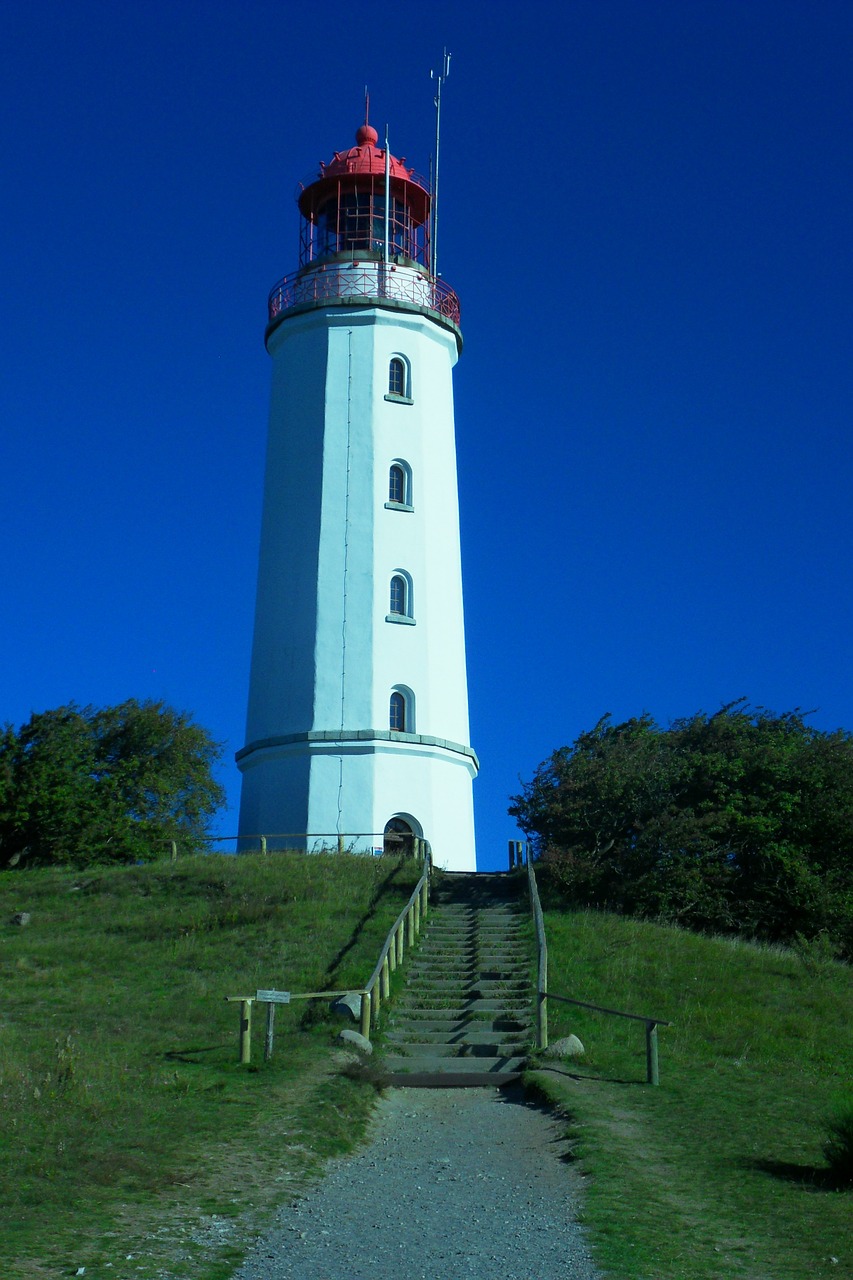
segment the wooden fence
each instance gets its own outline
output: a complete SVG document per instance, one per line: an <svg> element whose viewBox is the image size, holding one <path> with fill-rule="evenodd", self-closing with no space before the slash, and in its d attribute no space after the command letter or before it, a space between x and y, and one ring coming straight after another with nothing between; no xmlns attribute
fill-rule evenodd
<svg viewBox="0 0 853 1280"><path fill-rule="evenodd" d="M382 1003L390 998L391 975L403 961L406 948L414 946L429 910L429 892L432 869L432 857L428 840L421 840L419 853L424 862L423 872L406 905L389 931L372 974L361 991L337 990L298 993L273 990L257 990L254 996L225 996L226 1002L239 1004L240 1010L238 1049L240 1062L246 1064L251 1062L252 1020L254 1004L265 1004L267 1013L264 1057L267 1061L273 1054L275 1009L278 1004L287 1004L294 1000L337 999L353 995L360 996L360 1032L369 1042L371 1031L378 1024Z"/></svg>
<svg viewBox="0 0 853 1280"><path fill-rule="evenodd" d="M647 1083L655 1086L660 1085L657 1026L672 1026L671 1022L658 1018L624 1012L561 995L548 992L548 957L544 918L541 906L533 861L528 846L522 847L521 842L510 841L510 867L523 865L523 855L526 854L529 893L537 941L537 997L536 1001L537 1027L536 1043L538 1049L546 1049L548 1045L548 1023L547 1002L551 999L608 1015L643 1022L645 1026L646 1041Z"/></svg>

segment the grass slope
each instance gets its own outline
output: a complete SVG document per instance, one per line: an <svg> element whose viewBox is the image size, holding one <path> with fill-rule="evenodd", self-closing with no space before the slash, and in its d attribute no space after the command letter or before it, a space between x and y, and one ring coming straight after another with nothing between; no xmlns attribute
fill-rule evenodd
<svg viewBox="0 0 853 1280"><path fill-rule="evenodd" d="M826 1114L853 1074L853 982L850 968L826 959L817 949L804 954L707 937L603 913L546 911L550 991L618 1009L671 1020L674 1026L659 1029L661 1088L646 1087L644 1025L550 1003L550 1039L574 1031L588 1048L585 1060L531 1073L530 1080L569 1115L576 1153L587 1176L586 1216L600 1262L619 1280L838 1280L853 1277L853 1192L831 1188L820 1149Z"/></svg>
<svg viewBox="0 0 853 1280"><path fill-rule="evenodd" d="M130 868L8 873L0 877L0 965L5 993L0 1021L0 1275L9 1280L72 1275L83 1266L87 1280L119 1276L215 1278L229 1274L251 1232L271 1207L318 1169L323 1157L348 1148L358 1138L369 1113L374 1091L341 1075L330 1047L333 1030L317 1005L301 1002L278 1008L275 1059L262 1063L262 1026L255 1027L255 1063L248 1069L237 1064L238 1009L223 998L269 987L301 991L362 986L421 869L413 861L278 854L268 858L210 856ZM25 928L10 922L20 910L32 914Z"/></svg>

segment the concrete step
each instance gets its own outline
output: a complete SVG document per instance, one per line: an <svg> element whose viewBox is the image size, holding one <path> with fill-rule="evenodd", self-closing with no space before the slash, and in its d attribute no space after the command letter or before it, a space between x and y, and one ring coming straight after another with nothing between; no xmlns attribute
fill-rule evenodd
<svg viewBox="0 0 853 1280"><path fill-rule="evenodd" d="M424 1088L433 1089L446 1089L459 1088L469 1089L473 1087L499 1089L508 1088L518 1084L522 1078L522 1071L502 1071L497 1073L477 1072L458 1073L451 1071L434 1072L426 1071L414 1071L403 1073L389 1073L387 1078L390 1085L397 1088L414 1089Z"/></svg>
<svg viewBox="0 0 853 1280"><path fill-rule="evenodd" d="M523 1055L459 1058L446 1058L431 1053L408 1057L397 1055L385 1055L384 1066L390 1073L403 1075L413 1073L441 1074L448 1072L469 1075L480 1073L487 1073L493 1076L505 1072L518 1072L523 1069L527 1058Z"/></svg>
<svg viewBox="0 0 853 1280"><path fill-rule="evenodd" d="M395 1041L391 1047L394 1056L408 1058L433 1057L463 1059L476 1058L507 1058L515 1055L524 1056L527 1046L524 1044L497 1042L493 1040L475 1043L463 1042L446 1043L440 1040L431 1040L407 1043L402 1043Z"/></svg>
<svg viewBox="0 0 853 1280"><path fill-rule="evenodd" d="M434 902L432 905L431 918L449 919L468 918L474 917L486 920L501 919L511 919L522 920L530 918L528 910L511 904L499 905L454 904L448 903Z"/></svg>
<svg viewBox="0 0 853 1280"><path fill-rule="evenodd" d="M451 1019L407 1017L393 1017L389 1026L395 1031L408 1034L411 1039L428 1038L434 1033L448 1036L466 1032L472 1035L499 1035L511 1038L515 1036L528 1036L532 1026L532 1019L517 1019L504 1017Z"/></svg>
<svg viewBox="0 0 853 1280"><path fill-rule="evenodd" d="M443 962L440 958L431 959L424 957L410 965L407 971L408 976L428 977L442 975L448 978L462 977L472 974L483 976L494 974L500 976L505 973L528 979L530 967L526 960L509 960L501 961L491 958L487 960L473 960L462 964Z"/></svg>
<svg viewBox="0 0 853 1280"><path fill-rule="evenodd" d="M412 1016L456 1020L467 1017L481 1015L492 1017L507 1017L516 1020L530 1017L531 1001L509 1001L479 998L438 1005L434 1001L426 1004L420 999L410 997L406 1002L401 998L395 1001L394 1009L397 1016L408 1017Z"/></svg>
<svg viewBox="0 0 853 1280"><path fill-rule="evenodd" d="M434 1052L441 1056L456 1054L460 1056L504 1056L526 1052L529 1046L529 1039L523 1034L512 1034L490 1031L476 1033L470 1032L420 1032L389 1031L385 1036L390 1051L408 1056L413 1054Z"/></svg>
<svg viewBox="0 0 853 1280"><path fill-rule="evenodd" d="M469 994L478 993L483 996L522 998L529 993L531 984L526 977L519 979L482 979L476 978L463 982L430 977L418 979L416 983L406 982L409 987L415 987L423 993L445 994L457 991Z"/></svg>
<svg viewBox="0 0 853 1280"><path fill-rule="evenodd" d="M484 920L474 915L452 919L440 916L433 915L428 917L424 929L426 934L441 933L462 935L476 930L484 934L503 934L521 936L529 927L527 922L514 918Z"/></svg>
<svg viewBox="0 0 853 1280"><path fill-rule="evenodd" d="M460 921L442 921L433 919L426 924L423 931L426 936L442 936L463 938L474 933L479 933L484 936L497 937L503 936L518 938L526 936L528 932L527 925L508 921L502 924L477 922L474 918L470 922Z"/></svg>

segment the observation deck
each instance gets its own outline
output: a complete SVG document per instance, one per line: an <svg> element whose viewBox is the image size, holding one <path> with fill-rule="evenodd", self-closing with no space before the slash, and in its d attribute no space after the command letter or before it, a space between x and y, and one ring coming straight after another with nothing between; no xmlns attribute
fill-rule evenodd
<svg viewBox="0 0 853 1280"><path fill-rule="evenodd" d="M288 314L325 305L372 304L434 313L436 318L452 327L460 341L460 303L455 291L441 279L430 276L418 263L386 261L378 251L366 251L358 256L347 254L313 262L308 269L303 268L287 275L273 287L268 300L268 335Z"/></svg>

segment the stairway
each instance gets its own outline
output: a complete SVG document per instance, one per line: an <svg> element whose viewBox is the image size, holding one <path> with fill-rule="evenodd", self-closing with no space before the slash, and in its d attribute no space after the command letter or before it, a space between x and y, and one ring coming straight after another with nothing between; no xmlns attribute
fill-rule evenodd
<svg viewBox="0 0 853 1280"><path fill-rule="evenodd" d="M422 941L406 972L406 989L394 999L386 1038L385 1066L393 1084L408 1087L444 1087L499 1086L518 1079L531 1039L532 955L526 899L519 878L500 874L470 873L440 873L434 884L430 912Z"/></svg>

